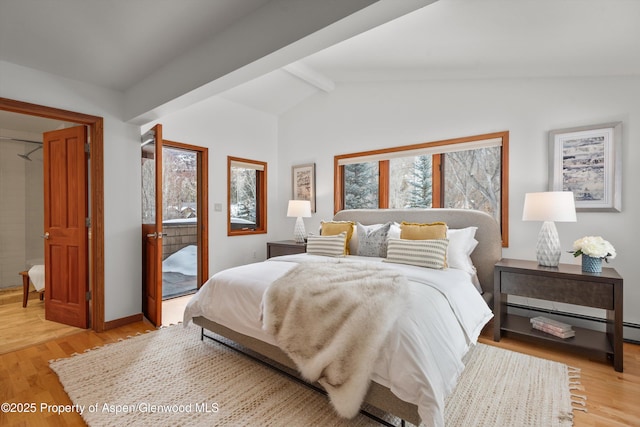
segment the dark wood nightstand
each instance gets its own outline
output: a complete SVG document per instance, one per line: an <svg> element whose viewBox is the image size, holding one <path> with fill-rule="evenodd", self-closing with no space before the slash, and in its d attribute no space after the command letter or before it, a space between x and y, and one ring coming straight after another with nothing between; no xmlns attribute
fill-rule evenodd
<svg viewBox="0 0 640 427"><path fill-rule="evenodd" d="M305 253L306 251L306 243L297 243L293 240L283 240L285 241L267 242L267 258L278 256L294 254Z"/></svg>
<svg viewBox="0 0 640 427"><path fill-rule="evenodd" d="M612 360L614 369L619 372L623 372L623 278L612 268L603 268L601 273L582 273L580 265L561 264L557 267L544 267L533 261L503 259L495 264L494 277L494 341L499 341L503 333L510 335L536 339L554 343L562 346L571 347L603 354ZM529 318L507 313L506 295L514 295L597 308L605 309L607 314L607 324L606 333L573 326L575 337L564 339L533 329Z"/></svg>

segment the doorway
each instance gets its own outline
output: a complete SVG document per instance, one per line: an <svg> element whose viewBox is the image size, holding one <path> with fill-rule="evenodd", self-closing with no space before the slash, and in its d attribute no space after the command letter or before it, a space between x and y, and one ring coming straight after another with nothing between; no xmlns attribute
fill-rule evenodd
<svg viewBox="0 0 640 427"><path fill-rule="evenodd" d="M109 327L104 321L104 225L103 206L104 202L103 189L103 121L101 117L93 116L4 98L0 98L0 110L24 115L41 117L87 126L89 138L89 148L91 155L90 170L91 182L88 190L91 231L91 239L89 245L90 256L88 262L89 275L88 286L91 290L90 311L90 327L94 330L100 332Z"/></svg>
<svg viewBox="0 0 640 427"><path fill-rule="evenodd" d="M203 220L197 216L198 206L198 164L197 160L198 152L180 147L165 140L163 144L163 199L163 226L162 297L163 301L195 293L198 288L198 233L199 228L198 221Z"/></svg>
<svg viewBox="0 0 640 427"><path fill-rule="evenodd" d="M155 325L165 324L162 307L182 306L186 295L194 293L208 278L208 154L207 148L162 139L162 127L159 123L143 136L141 145L142 197L143 285L143 314Z"/></svg>

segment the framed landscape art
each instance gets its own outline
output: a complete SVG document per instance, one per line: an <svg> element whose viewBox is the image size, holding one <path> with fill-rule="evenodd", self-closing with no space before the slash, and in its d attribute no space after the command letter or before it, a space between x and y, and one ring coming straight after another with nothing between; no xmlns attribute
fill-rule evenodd
<svg viewBox="0 0 640 427"><path fill-rule="evenodd" d="M315 163L308 164L298 165L292 167L292 200L309 200L311 204L311 212L316 212L315 181Z"/></svg>
<svg viewBox="0 0 640 427"><path fill-rule="evenodd" d="M550 156L549 187L550 191L570 191L574 192L576 211L614 211L619 212L621 208L621 174L622 122L604 124L549 131L549 152Z"/></svg>

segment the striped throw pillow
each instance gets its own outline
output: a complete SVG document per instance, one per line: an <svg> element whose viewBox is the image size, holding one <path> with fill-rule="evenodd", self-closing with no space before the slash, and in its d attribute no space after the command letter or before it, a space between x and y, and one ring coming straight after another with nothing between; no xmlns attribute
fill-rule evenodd
<svg viewBox="0 0 640 427"><path fill-rule="evenodd" d="M343 256L345 251L345 247L347 235L346 231L335 235L323 236L308 235L306 250L308 254L317 255L336 257Z"/></svg>
<svg viewBox="0 0 640 427"><path fill-rule="evenodd" d="M446 267L446 255L448 244L448 239L415 240L397 239L390 238L388 242L387 253L387 257L384 261L397 263L408 264L435 269L442 269Z"/></svg>

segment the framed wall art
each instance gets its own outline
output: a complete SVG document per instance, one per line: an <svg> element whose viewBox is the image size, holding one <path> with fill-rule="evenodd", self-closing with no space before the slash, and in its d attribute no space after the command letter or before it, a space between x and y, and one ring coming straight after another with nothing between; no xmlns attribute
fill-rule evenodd
<svg viewBox="0 0 640 427"><path fill-rule="evenodd" d="M311 163L307 164L292 166L292 200L309 200L311 204L311 211L316 213L315 180L315 163Z"/></svg>
<svg viewBox="0 0 640 427"><path fill-rule="evenodd" d="M549 181L549 190L554 191L570 191L574 192L576 211L617 212L621 211L621 179L622 121L603 124L549 131L549 152L550 156Z"/></svg>

